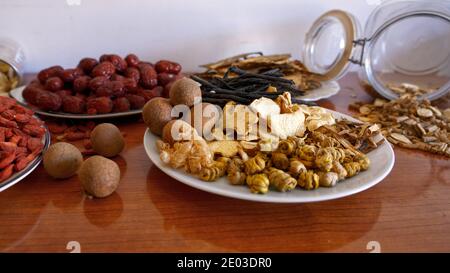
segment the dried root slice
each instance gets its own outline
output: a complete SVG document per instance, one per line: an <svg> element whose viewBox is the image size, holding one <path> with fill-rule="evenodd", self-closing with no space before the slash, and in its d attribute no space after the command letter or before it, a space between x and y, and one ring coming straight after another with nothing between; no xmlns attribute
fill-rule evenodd
<svg viewBox="0 0 450 273"><path fill-rule="evenodd" d="M411 140L407 137L404 135L397 133L391 133L389 138L388 136L388 140L390 138L394 139L394 142L397 141L408 144L412 144Z"/></svg>
<svg viewBox="0 0 450 273"><path fill-rule="evenodd" d="M213 154L217 154L221 156L230 158L238 154L238 153L240 146L239 142L230 140L218 140L220 141L215 141L208 143L208 145Z"/></svg>
<svg viewBox="0 0 450 273"><path fill-rule="evenodd" d="M319 143L321 147L339 147L340 145L339 141L336 139L332 137L328 136L321 132L317 130L311 133L312 139L313 139Z"/></svg>
<svg viewBox="0 0 450 273"><path fill-rule="evenodd" d="M279 191L284 192L289 191L295 188L297 184L297 181L287 173L281 170L274 168L270 168L266 170L266 173L269 179L270 183L270 185Z"/></svg>
<svg viewBox="0 0 450 273"><path fill-rule="evenodd" d="M270 183L268 178L266 174L260 173L262 174L258 174L247 176L246 180L247 184L249 187L251 192L254 193L264 194L268 192Z"/></svg>
<svg viewBox="0 0 450 273"><path fill-rule="evenodd" d="M364 106L370 110L370 113L360 113L359 118L366 121L379 124L382 128L381 133L386 136L387 140L392 143L401 147L421 150L450 157L450 119L446 115L446 110L441 110L434 106L427 100L417 100L415 92L418 90L423 90L418 87L411 88L415 85L402 84L398 89L404 91L403 95L397 99L388 102L367 104ZM353 108L361 104L357 103L352 106Z"/></svg>
<svg viewBox="0 0 450 273"><path fill-rule="evenodd" d="M258 150L258 143L256 142L244 141L240 141L240 144L242 148L242 150L249 154L254 155Z"/></svg>
<svg viewBox="0 0 450 273"><path fill-rule="evenodd" d="M319 186L319 176L311 170L309 170L301 173L298 179L298 185L302 188L306 190L310 190L317 189Z"/></svg>

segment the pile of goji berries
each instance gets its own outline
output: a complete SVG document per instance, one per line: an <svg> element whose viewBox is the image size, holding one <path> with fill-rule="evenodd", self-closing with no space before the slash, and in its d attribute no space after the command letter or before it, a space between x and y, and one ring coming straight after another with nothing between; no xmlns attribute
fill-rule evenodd
<svg viewBox="0 0 450 273"><path fill-rule="evenodd" d="M34 112L20 105L13 99L6 97L0 96L0 182L7 179L16 172L22 170L41 153L44 146L43 139L46 131L41 120L33 116Z"/></svg>
<svg viewBox="0 0 450 273"><path fill-rule="evenodd" d="M52 136L52 139L57 142L61 141L70 142L83 141L83 145L85 149L82 153L84 155L88 155L92 154L91 148L90 135L91 131L95 128L96 124L94 121L79 121L75 123L73 122L68 123L63 121L50 120L45 121L46 124Z"/></svg>

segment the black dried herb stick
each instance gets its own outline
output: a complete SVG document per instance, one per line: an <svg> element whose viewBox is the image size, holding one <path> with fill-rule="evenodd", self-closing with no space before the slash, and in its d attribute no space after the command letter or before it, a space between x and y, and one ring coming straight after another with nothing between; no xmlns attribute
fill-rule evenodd
<svg viewBox="0 0 450 273"><path fill-rule="evenodd" d="M255 99L263 97L274 99L285 92L290 92L293 97L303 95L303 91L298 89L293 81L288 79L283 78L283 73L278 69L269 70L262 73L251 73L233 66L229 68L222 78L216 77L209 79L204 79L193 74L191 78L201 84L203 101L223 105L228 101L234 101L238 103L247 104L251 103ZM293 102L307 104L312 104L297 100L293 99ZM270 87L276 88L275 92L268 91Z"/></svg>

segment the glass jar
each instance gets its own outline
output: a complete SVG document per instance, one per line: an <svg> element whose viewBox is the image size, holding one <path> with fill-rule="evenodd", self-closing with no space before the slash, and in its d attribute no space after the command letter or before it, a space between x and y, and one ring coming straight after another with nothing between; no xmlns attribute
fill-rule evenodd
<svg viewBox="0 0 450 273"><path fill-rule="evenodd" d="M7 92L16 87L20 82L22 78L23 74L24 63L25 59L22 47L16 42L10 39L6 38L0 38L0 93Z"/></svg>
<svg viewBox="0 0 450 273"><path fill-rule="evenodd" d="M333 10L326 13L316 20L306 36L303 54L305 65L313 72L318 73L321 80L336 80L343 76L353 64L358 64L361 68L358 74L380 94L387 99L395 99L400 95L392 91L392 87L406 83L411 84L431 91L419 97L433 100L443 96L450 90L450 0L408 0L400 1L386 1L377 7L367 19L363 34L359 23L355 17L347 12L339 10Z"/></svg>

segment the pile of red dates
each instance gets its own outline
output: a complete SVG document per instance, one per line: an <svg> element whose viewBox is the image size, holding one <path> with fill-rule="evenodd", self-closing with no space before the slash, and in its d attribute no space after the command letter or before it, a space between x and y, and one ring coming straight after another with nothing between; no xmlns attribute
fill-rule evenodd
<svg viewBox="0 0 450 273"><path fill-rule="evenodd" d="M104 114L114 112L124 112L136 109L141 109L147 101L154 97L168 97L171 83L182 76L181 71L182 67L177 63L165 60L161 60L154 64L140 60L135 54L129 54L124 58L114 54L104 54L99 59L89 58L83 58L76 68L65 69L60 66L53 66L40 71L37 76L23 91L23 96L28 103L44 111L53 112L62 112L74 114Z"/></svg>

